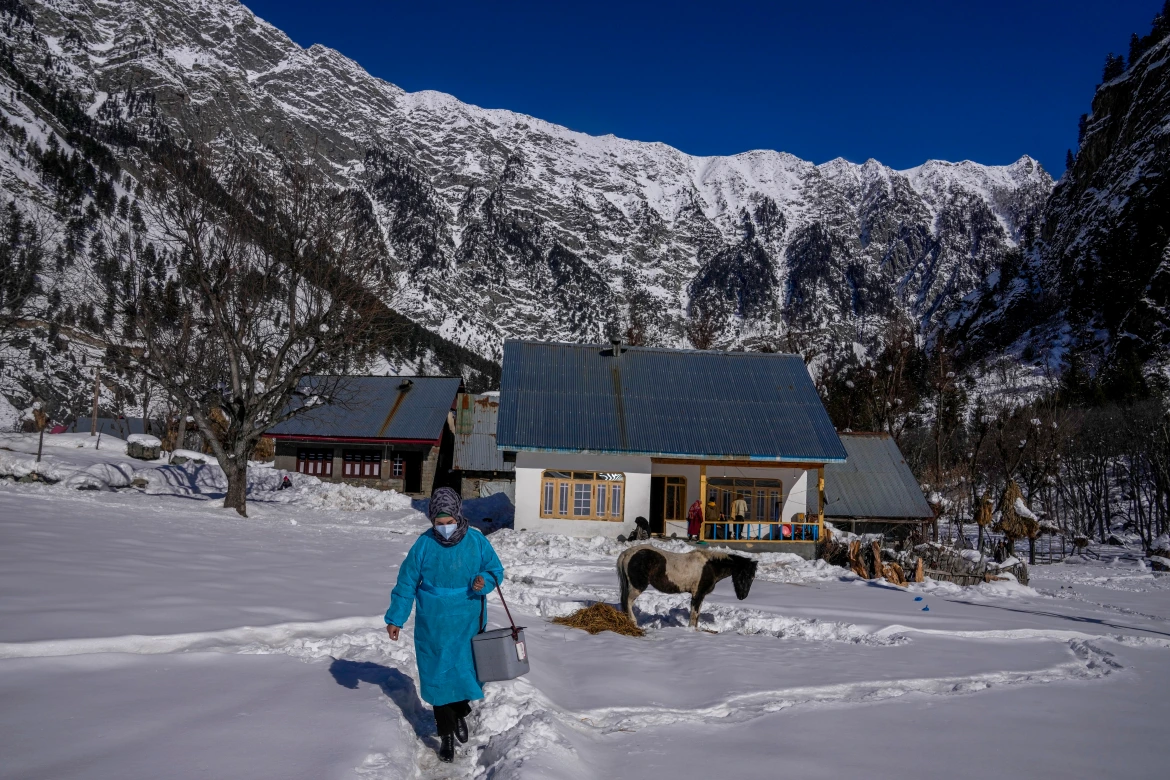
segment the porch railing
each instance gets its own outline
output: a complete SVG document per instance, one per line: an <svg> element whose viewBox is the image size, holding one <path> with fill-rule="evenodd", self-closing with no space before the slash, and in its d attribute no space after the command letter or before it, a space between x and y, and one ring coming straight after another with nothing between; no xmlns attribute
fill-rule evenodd
<svg viewBox="0 0 1170 780"><path fill-rule="evenodd" d="M797 541L818 541L820 528L818 522L751 522L717 521L703 523L702 539L708 541L734 541L769 542L779 543Z"/></svg>

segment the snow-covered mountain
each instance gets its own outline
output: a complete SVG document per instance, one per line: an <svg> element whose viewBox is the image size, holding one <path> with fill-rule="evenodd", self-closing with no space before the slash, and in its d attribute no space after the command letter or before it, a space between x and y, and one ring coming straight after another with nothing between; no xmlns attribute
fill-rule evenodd
<svg viewBox="0 0 1170 780"><path fill-rule="evenodd" d="M580 341L632 330L650 344L685 345L688 317L709 319L718 345L788 345L791 334L843 343L870 337L895 316L908 316L926 328L975 289L1030 229L1052 189L1051 177L1027 155L1007 167L934 161L900 172L872 160L860 165L838 159L818 166L782 152L753 151L729 157L695 157L662 144L591 136L510 111L478 108L437 92L410 93L370 75L337 51L317 45L303 49L234 0L1 0L4 54L23 77L70 94L106 135L124 171L137 178L148 164L123 137L164 133L196 140L222 152L264 153L294 148L314 156L333 178L369 193L395 256L399 286L394 308L437 334L492 359L507 336ZM42 141L54 122L16 82L11 69L0 77L13 123L22 111L38 118ZM12 169L0 176L4 199L45 199L37 181ZM4 168L19 165L16 146Z"/></svg>

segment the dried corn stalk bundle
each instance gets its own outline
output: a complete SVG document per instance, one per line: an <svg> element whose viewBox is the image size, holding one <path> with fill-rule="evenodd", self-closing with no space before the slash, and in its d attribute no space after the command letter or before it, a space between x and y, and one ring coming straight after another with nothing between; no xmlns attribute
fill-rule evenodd
<svg viewBox="0 0 1170 780"><path fill-rule="evenodd" d="M994 529L1007 537L1010 546L1015 540L1028 538L1033 540L1039 533L1040 527L1036 518L1024 504L1023 495L1018 485L1013 480L1008 482L1001 500L1001 519Z"/></svg>
<svg viewBox="0 0 1170 780"><path fill-rule="evenodd" d="M986 528L992 524L993 518L994 502L986 491L980 501L975 517L975 521L978 526Z"/></svg>

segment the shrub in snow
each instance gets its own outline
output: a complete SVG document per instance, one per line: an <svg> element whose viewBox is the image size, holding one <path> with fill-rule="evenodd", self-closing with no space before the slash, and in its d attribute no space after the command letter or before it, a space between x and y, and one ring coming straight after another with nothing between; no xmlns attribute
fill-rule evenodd
<svg viewBox="0 0 1170 780"><path fill-rule="evenodd" d="M1170 558L1170 534L1163 534L1153 540L1150 546L1150 554L1166 558Z"/></svg>
<svg viewBox="0 0 1170 780"><path fill-rule="evenodd" d="M0 395L0 431L13 432L19 429L20 424L21 414L19 410L9 402L6 396Z"/></svg>

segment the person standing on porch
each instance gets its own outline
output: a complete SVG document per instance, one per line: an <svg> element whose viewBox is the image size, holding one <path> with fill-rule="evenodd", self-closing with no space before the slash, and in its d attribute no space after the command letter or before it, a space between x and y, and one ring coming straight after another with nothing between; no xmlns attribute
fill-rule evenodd
<svg viewBox="0 0 1170 780"><path fill-rule="evenodd" d="M721 515L717 508L715 501L709 499L705 512L704 523L711 524L707 529L709 534L708 538L716 538L717 534L717 526L713 524L717 524L721 519Z"/></svg>
<svg viewBox="0 0 1170 780"><path fill-rule="evenodd" d="M696 499L689 509L687 519L688 519L687 532L688 541L698 541L701 537L702 529L702 525L704 517L702 505L700 499Z"/></svg>
<svg viewBox="0 0 1170 780"><path fill-rule="evenodd" d="M735 519L735 538L738 539L742 537L742 531L744 522L748 512L748 505L741 493L733 503L732 508L732 514Z"/></svg>
<svg viewBox="0 0 1170 780"><path fill-rule="evenodd" d="M453 762L456 737L463 744L470 738L466 718L470 713L469 701L485 697L475 671L471 640L485 625L484 597L504 578L504 568L488 539L476 529L470 528L461 511L461 496L449 487L441 487L433 492L427 510L432 526L416 540L401 566L385 618L389 639L396 641L416 602L414 641L422 699L433 706L440 741L439 760Z"/></svg>

